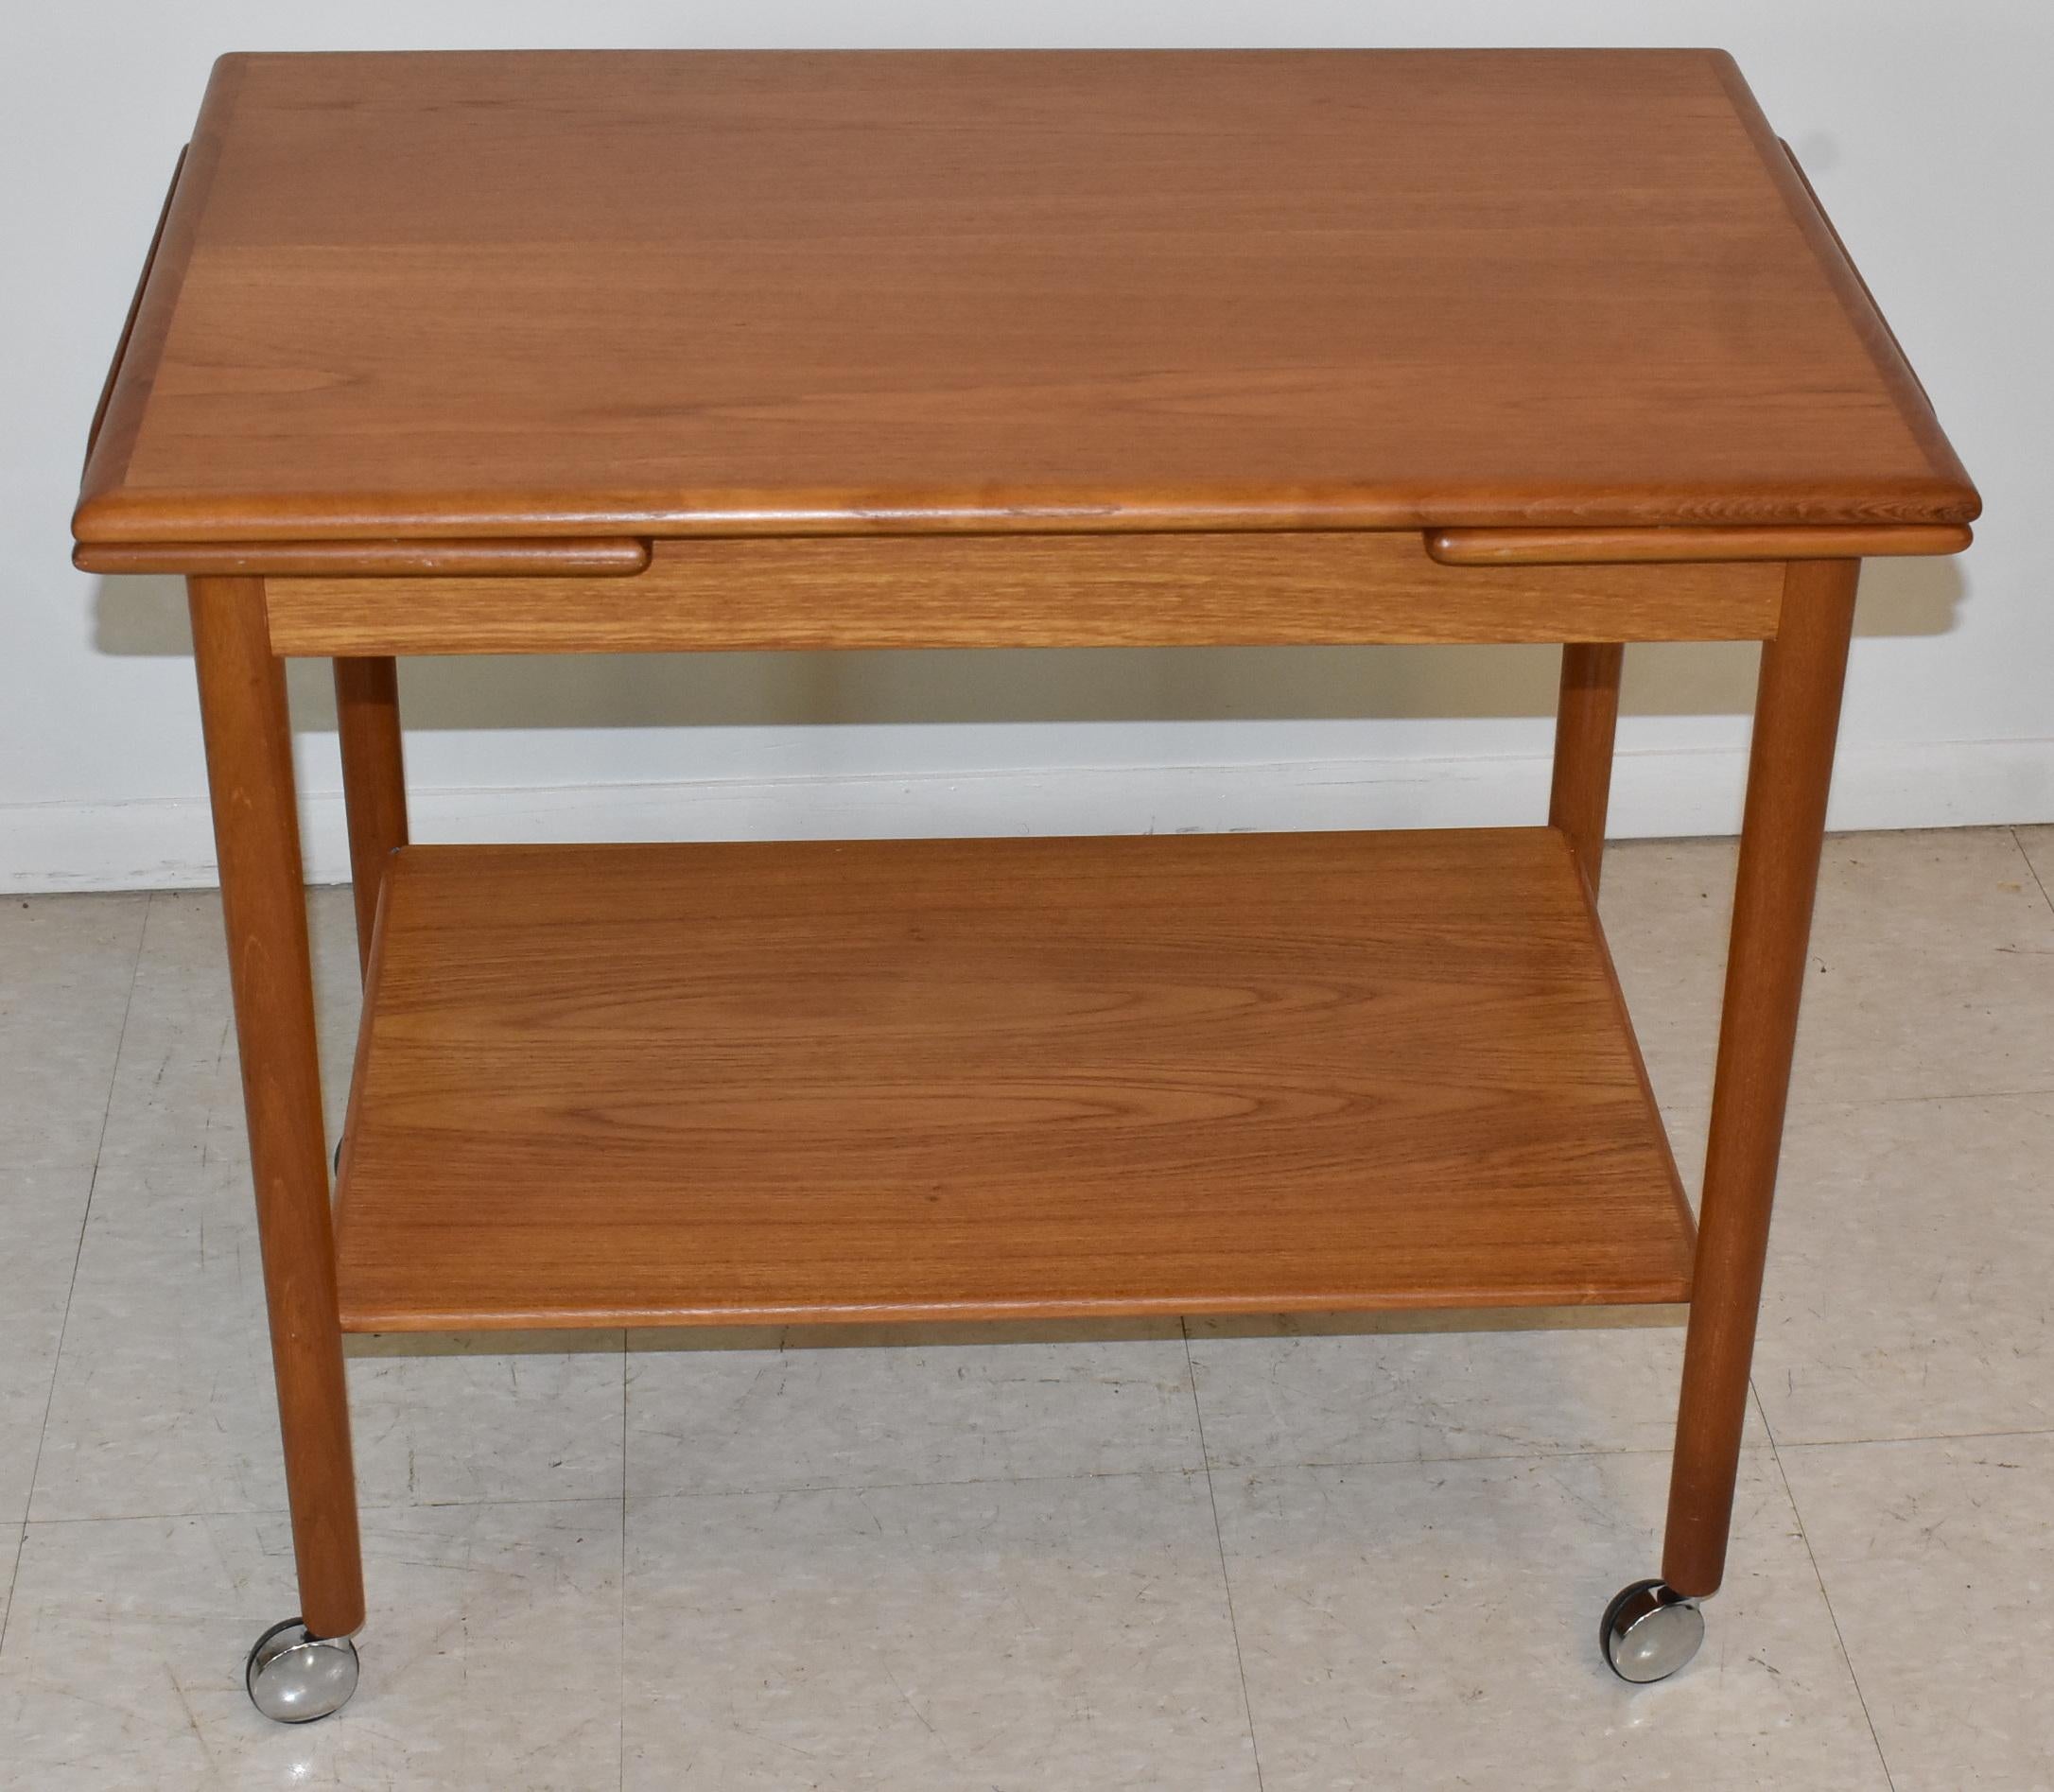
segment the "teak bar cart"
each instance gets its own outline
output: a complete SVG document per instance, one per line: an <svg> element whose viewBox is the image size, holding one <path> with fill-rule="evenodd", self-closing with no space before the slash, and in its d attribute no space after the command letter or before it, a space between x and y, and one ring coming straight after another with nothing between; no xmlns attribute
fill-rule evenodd
<svg viewBox="0 0 2054 1792"><path fill-rule="evenodd" d="M341 1342L344 1331L1688 1301L1689 1325L1662 1578L1629 1586L1603 1618L1603 1648L1625 1679L1655 1679L1689 1660L1720 1578L1859 559L1960 549L1979 502L1861 280L1725 54L1660 53L500 54L228 57L214 72L96 423L75 530L83 568L187 574L303 1611L252 1652L252 1696L272 1717L319 1717L350 1696L364 1609ZM479 847L409 844L394 660L404 654L1512 641L1564 645L1548 825L1456 832ZM1764 643L1701 1215L1687 1207L1595 914L1623 644L1673 639ZM331 1203L282 658L333 658L367 1000Z"/></svg>

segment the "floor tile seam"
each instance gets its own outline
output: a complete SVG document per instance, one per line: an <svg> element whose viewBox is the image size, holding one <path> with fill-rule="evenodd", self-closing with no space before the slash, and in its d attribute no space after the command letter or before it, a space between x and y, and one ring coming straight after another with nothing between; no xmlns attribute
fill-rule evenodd
<svg viewBox="0 0 2054 1792"><path fill-rule="evenodd" d="M631 1488L623 1495L596 1492L440 1500L359 1502L358 1511L367 1513L610 1504L627 1513L635 1507L666 1501L764 1498L988 1487L1023 1487L1119 1480L1196 1478L1205 1471L1196 1465L1036 1475L1001 1475L917 1480L752 1485L744 1487L669 1488L652 1490ZM97 1513L31 1516L21 1522L36 1528L207 1519L259 1518L284 1515L288 1508L279 1505L127 1513Z"/></svg>
<svg viewBox="0 0 2054 1792"><path fill-rule="evenodd" d="M1514 1462L1545 1463L1668 1455L1670 1445L1568 1451L1547 1449L1486 1454L1285 1460L1253 1463L1216 1461L1206 1467L1162 1467L1033 1475L996 1475L928 1479L629 1489L623 1493L568 1493L457 1499L362 1502L358 1510L368 1514L532 1506L618 1505L625 1518L635 1506L669 1501L757 1498L1130 1480L1187 1478L1217 1472L1249 1476L1375 1469L1442 1468ZM1749 1455L1793 1451L1811 1452L2054 1436L2054 1426L1811 1440L1776 1438L1742 1446ZM284 1516L287 1509L281 1505L148 1511L26 1516L17 1522L38 1530L87 1525Z"/></svg>
<svg viewBox="0 0 2054 1792"><path fill-rule="evenodd" d="M15 1522L16 1538L10 1554L5 1603L0 1605L0 1662L5 1662L5 1641L8 1624L11 1617L15 1595L18 1591L20 1565L26 1547L27 1522L26 1518Z"/></svg>
<svg viewBox="0 0 2054 1792"><path fill-rule="evenodd" d="M66 1173L92 1173L99 1160L98 1152L46 1155L11 1156L0 1151L0 1174L55 1175Z"/></svg>
<svg viewBox="0 0 2054 1792"><path fill-rule="evenodd" d="M1187 1383L1191 1392L1202 1470L1204 1473L1221 1577L1222 1590L1229 1624L1229 1635L1244 1700L1244 1711L1258 1792L1264 1792L1264 1780L1253 1704L1233 1596L1232 1583L1209 1450L1205 1437L1203 1414L1194 1362L1192 1357L1189 1321L1179 1318L1186 1359Z"/></svg>
<svg viewBox="0 0 2054 1792"><path fill-rule="evenodd" d="M1825 1609L1835 1630L1836 1640L1846 1667L1889 1792L1896 1792L1896 1783L1854 1662L1816 1555L1797 1495L1782 1459L1781 1448L1764 1412L1764 1421L1770 1437L1769 1449L1779 1483L1787 1500Z"/></svg>
<svg viewBox="0 0 2054 1792"><path fill-rule="evenodd" d="M274 1505L227 1507L139 1513L106 1513L28 1518L22 1522L28 1530L52 1531L101 1525L214 1521L289 1519L289 1509L284 1503ZM618 1499L610 1493L548 1495L495 1499L358 1503L359 1515L506 1509L527 1507L619 1505Z"/></svg>
<svg viewBox="0 0 2054 1792"><path fill-rule="evenodd" d="M1119 1470L1100 1470L1041 1474L1006 1474L909 1480L837 1482L796 1485L764 1484L742 1487L674 1488L653 1491L630 1489L630 1504L699 1499L737 1499L1001 1487L1036 1487L1103 1481L1195 1479L1205 1473L1202 1465Z"/></svg>
<svg viewBox="0 0 2054 1792"><path fill-rule="evenodd" d="M1836 1108L1851 1109L1982 1101L2033 1100L2054 1096L2054 1086L2040 1085L1967 1089L1952 1088L1928 1092L1858 1096L1792 1096L1787 1105L1789 1114L1815 1113Z"/></svg>
<svg viewBox="0 0 2054 1792"><path fill-rule="evenodd" d="M1844 1438L1778 1438L1778 1448L1783 1451L1817 1451L1858 1449L1920 1444L1966 1442L2017 1438L2054 1437L2054 1426L2000 1427L1968 1432L1926 1432Z"/></svg>
<svg viewBox="0 0 2054 1792"><path fill-rule="evenodd" d="M2050 892L2045 881L2041 876L2015 826L2008 830L2018 852L2050 913L2054 913L2054 892Z"/></svg>
<svg viewBox="0 0 2054 1792"><path fill-rule="evenodd" d="M7 1633L11 1623L14 1592L29 1522L68 1333L79 1270L114 1099L119 1086L120 1066L131 1020L141 959L148 938L149 918L156 902L153 895L146 895L138 916L121 1021L108 1070L107 1089L84 1201L79 1214L73 1259L55 1347L52 1350L43 1410L29 1470L26 1495L21 1520L22 1530L9 1581L7 1608L0 1611L0 1652L4 1652Z"/></svg>
<svg viewBox="0 0 2054 1792"><path fill-rule="evenodd" d="M1216 1461L1208 1465L1210 1470L1245 1475L1374 1469L1449 1468L1473 1464L1600 1460L1621 1457L1667 1456L1673 1453L1673 1442L1656 1444L1586 1448L1570 1450L1549 1448L1473 1453L1307 1459L1251 1462ZM1767 1443L1744 1443L1743 1451L1756 1453L1769 1449Z"/></svg>

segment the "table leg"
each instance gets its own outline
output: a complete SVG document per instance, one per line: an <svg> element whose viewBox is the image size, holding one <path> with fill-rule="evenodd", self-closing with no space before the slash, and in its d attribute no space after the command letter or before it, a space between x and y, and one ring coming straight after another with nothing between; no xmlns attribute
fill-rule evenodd
<svg viewBox="0 0 2054 1792"><path fill-rule="evenodd" d="M1839 562L1793 563L1787 569L1779 635L1764 647L1751 750L1663 1557L1663 1577L1678 1595L1699 1597L1715 1592L1722 1581L1778 1161L1859 565Z"/></svg>
<svg viewBox="0 0 2054 1792"><path fill-rule="evenodd" d="M357 1505L337 1296L328 1174L288 719L282 663L270 653L260 580L224 577L189 580L189 600L216 832L296 1562L305 1627L316 1637L346 1636L363 1623L364 1606Z"/></svg>
<svg viewBox="0 0 2054 1792"><path fill-rule="evenodd" d="M389 657L336 658L333 669L360 965L367 972L383 869L391 854L408 844L409 832L395 659Z"/></svg>
<svg viewBox="0 0 2054 1792"><path fill-rule="evenodd" d="M1598 888L1604 846L1624 647L1617 643L1569 643L1563 648L1549 817L1551 826L1565 832L1594 895Z"/></svg>

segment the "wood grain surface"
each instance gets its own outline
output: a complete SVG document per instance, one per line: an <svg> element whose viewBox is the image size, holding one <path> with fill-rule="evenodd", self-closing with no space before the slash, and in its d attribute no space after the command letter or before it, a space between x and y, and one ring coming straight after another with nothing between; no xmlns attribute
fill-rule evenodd
<svg viewBox="0 0 2054 1792"><path fill-rule="evenodd" d="M1689 1318L1662 1572L1678 1592L1696 1597L1715 1593L1723 1578L1799 1014L1809 964L1808 945L1859 572L1858 562L1796 564L1789 570L1785 633L1763 651L1710 1120L1696 1291Z"/></svg>
<svg viewBox="0 0 2054 1792"><path fill-rule="evenodd" d="M1594 897L1600 886L1624 653L1620 643L1571 643L1563 648L1552 769L1549 823L1568 839Z"/></svg>
<svg viewBox="0 0 2054 1792"><path fill-rule="evenodd" d="M1963 522L1978 502L1892 339L1728 58L1711 51L1198 53L496 53L226 57L216 69L88 470L75 531L87 543L569 534Z"/></svg>
<svg viewBox="0 0 2054 1792"><path fill-rule="evenodd" d="M339 1319L329 1176L287 692L281 662L267 648L259 589L252 579L211 578L189 582L189 600L251 1160L302 1616L315 1636L347 1635L361 1626L365 1609L347 1394Z"/></svg>
<svg viewBox="0 0 2054 1792"><path fill-rule="evenodd" d="M1964 551L1974 537L1967 525L1856 526L1538 530L1502 529L1431 531L1426 535L1426 550L1436 561L1448 565L1511 565L1774 562L1945 555Z"/></svg>
<svg viewBox="0 0 2054 1792"><path fill-rule="evenodd" d="M397 577L576 575L583 577L632 576L648 566L650 545L639 538L586 538L531 540L350 540L322 542L80 544L74 550L73 563L79 570L114 574L173 571L188 575Z"/></svg>
<svg viewBox="0 0 2054 1792"><path fill-rule="evenodd" d="M352 883L361 968L367 977L382 880L394 852L408 844L409 833L396 664L390 657L338 658L333 662L339 757L342 771Z"/></svg>
<svg viewBox="0 0 2054 1792"><path fill-rule="evenodd" d="M182 148L174 164L172 174L114 351L87 431L86 461L89 465L124 365L145 293L154 268L185 161L186 149Z"/></svg>
<svg viewBox="0 0 2054 1792"><path fill-rule="evenodd" d="M388 873L340 1179L339 1255L344 1324L357 1330L1328 1309L1682 1299L1689 1292L1692 1226L1580 877L1559 833L1532 829L1434 833L405 849Z"/></svg>
<svg viewBox="0 0 2054 1792"><path fill-rule="evenodd" d="M1451 568L1427 558L1418 531L1348 532L741 539L656 542L648 571L631 579L506 578L366 581L337 577L267 580L271 642L279 653L318 655L982 646L1271 645L1763 638L1774 634L1784 583L1780 565Z"/></svg>

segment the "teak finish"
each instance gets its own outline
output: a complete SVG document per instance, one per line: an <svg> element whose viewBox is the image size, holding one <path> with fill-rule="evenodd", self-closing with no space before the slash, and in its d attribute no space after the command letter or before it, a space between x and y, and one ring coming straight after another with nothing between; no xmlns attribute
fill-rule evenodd
<svg viewBox="0 0 2054 1792"><path fill-rule="evenodd" d="M180 149L145 259L87 433L86 462L88 470L133 336L137 319L154 267L184 164L186 151Z"/></svg>
<svg viewBox="0 0 2054 1792"><path fill-rule="evenodd" d="M1945 555L1964 551L1974 538L1967 525L1893 526L1526 530L1504 529L1430 531L1426 536L1426 552L1440 565L1471 566L1699 564Z"/></svg>
<svg viewBox="0 0 2054 1792"><path fill-rule="evenodd" d="M83 544L75 548L72 562L81 570L103 573L172 571L191 575L305 576L345 575L355 578L553 574L590 577L627 576L641 572L650 563L650 546L640 539L584 538L531 540L425 540L192 544Z"/></svg>
<svg viewBox="0 0 2054 1792"><path fill-rule="evenodd" d="M360 965L367 976L383 875L392 854L409 843L409 827L396 666L392 658L338 658L334 662L334 680Z"/></svg>
<svg viewBox="0 0 2054 1792"><path fill-rule="evenodd" d="M1783 586L1781 567L1759 565L1489 569L1442 566L1428 557L1416 531L746 540L658 541L647 572L629 579L268 580L271 644L279 653L310 655L999 646L1083 647L1764 638L1774 633Z"/></svg>
<svg viewBox="0 0 2054 1792"><path fill-rule="evenodd" d="M1958 550L1980 503L1833 227L1722 53L1579 52L238 55L218 63L94 423L75 533L87 569L187 572L299 1579L308 1627L344 1634L364 1613L340 1331L382 1329L1691 1301L1662 1573L1685 1595L1721 1581L1859 555ZM1550 827L1439 834L464 848L409 846L394 654L775 648L1488 640L1564 643ZM1683 1199L1595 913L1625 642L1672 638L1765 640L1699 1235ZM282 654L333 655L367 999L332 1219Z"/></svg>
<svg viewBox="0 0 2054 1792"><path fill-rule="evenodd" d="M407 849L390 866L339 1185L342 1322L357 1330L1206 1312L1676 1300L1688 1296L1692 1227L1584 885L1560 835L1522 829L1426 833Z"/></svg>
<svg viewBox="0 0 2054 1792"><path fill-rule="evenodd" d="M1571 643L1563 649L1548 822L1568 838L1594 898L1600 883L1624 652L1619 643Z"/></svg>
<svg viewBox="0 0 2054 1792"><path fill-rule="evenodd" d="M217 65L88 469L74 529L89 544L735 532L1964 523L1978 502L1900 352L1732 62L1722 52L1667 51L1088 53L504 53L226 57Z"/></svg>
<svg viewBox="0 0 2054 1792"><path fill-rule="evenodd" d="M364 1600L348 1410L338 1318L336 1269L305 907L283 669L265 642L260 593L254 581L226 578L191 580L189 599L210 790L222 880L224 916L303 1619L316 1636L347 1635L363 1622Z"/></svg>
<svg viewBox="0 0 2054 1792"><path fill-rule="evenodd" d="M1794 564L1789 570L1785 631L1763 649L1703 1186L1696 1291L1689 1320L1663 1558L1662 1576L1681 1593L1703 1596L1717 1592L1723 1575L1773 1198L1859 568L1857 562Z"/></svg>

